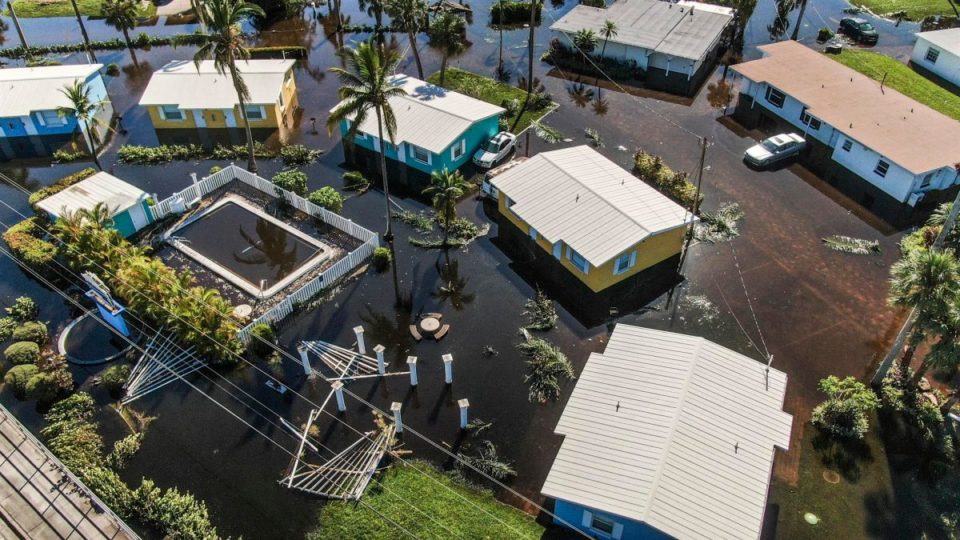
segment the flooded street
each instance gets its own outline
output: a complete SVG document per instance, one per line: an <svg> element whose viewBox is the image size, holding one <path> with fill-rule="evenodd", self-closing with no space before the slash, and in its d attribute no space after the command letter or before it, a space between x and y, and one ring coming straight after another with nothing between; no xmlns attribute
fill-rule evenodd
<svg viewBox="0 0 960 540"><path fill-rule="evenodd" d="M776 458L774 491L797 481L809 411L821 400L816 383L829 374L867 379L898 329L901 315L885 305L888 270L897 257L901 234L798 166L758 173L742 165L741 155L755 140L708 105L704 90L690 103L677 103L595 87L596 81L582 79L594 100L575 99L574 81L536 61L536 75L561 107L544 120L570 140L554 146L529 136L529 153L587 143L584 126L595 127L606 145L598 151L629 170L636 148L659 155L672 169L696 173L701 136L708 139L703 180L704 210L713 211L726 202L737 202L745 214L739 237L728 243L694 245L684 268L686 282L639 313L623 314L615 321L700 335L763 362L772 354L772 365L790 376L785 409L795 416L791 450ZM574 383L567 383L558 402L539 405L527 402L526 367L517 350L524 302L536 293L496 244L496 222L487 235L450 254L412 247L406 239L419 234L408 225L395 224L399 288L412 299L413 313L441 312L452 330L442 342L415 342L407 330L412 315L395 309L392 275L368 270L282 323L281 345L295 358L299 340L323 340L348 348L354 341L353 326L364 325L368 346L383 344L392 370L405 372L407 355L418 355L420 385L412 390L405 375L356 382L348 388L359 397L386 411L394 400L404 403L404 422L413 429L402 436L403 447L417 457L445 465L450 459L441 449L458 446L458 399L469 398L471 417L494 423L486 435L519 472L509 487L540 505L539 490L562 440L552 432ZM306 380L298 363L287 358L281 366L242 366L224 374L203 373L191 380L204 394L177 383L134 403L133 408L155 416L140 451L122 476L134 484L143 476L186 490L205 500L221 534L254 538L300 536L314 525L318 502L278 484L298 441L278 423L279 416L299 426L330 390L322 380ZM305 167L311 190L327 185L342 188L343 149L338 135L328 136L324 124L340 83L325 70L336 63L335 42L356 43L367 35L324 36L324 8L307 8L303 19L279 22L257 34L257 45L303 45L309 54L295 69L302 115L289 140L325 151L319 162ZM136 53L141 67L133 67L127 50L98 52L99 62L120 64L121 74L108 78L108 90L124 126L102 158L107 171L161 198L188 186L192 172L202 176L219 161L177 162L153 167L119 164L115 153L120 144L156 145L157 138L145 111L136 105L152 71L171 61L191 58L192 48L156 47ZM69 304L4 258L0 258L0 304L9 305L19 294L35 297L53 332L71 319ZM496 69L499 33L487 27L490 0L476 3L467 35L473 46L449 65L491 76ZM586 328L562 308L558 327L543 336L559 346L580 372L590 352L602 351L610 329L606 324ZM362 431L373 427L370 408L350 397L346 414L318 420L324 445L340 450L358 437L344 422ZM89 164L50 165L0 162L0 172L31 192ZM342 215L373 231L384 230L382 193L373 191L358 196L349 191ZM811 45L820 26L836 28L846 3L832 0L809 5L800 40ZM32 44L55 43L77 34L74 19L24 20L24 29ZM777 18L774 2L760 2L746 30L745 57L758 57L756 46L770 41L769 25ZM906 59L916 24L875 22L882 36L879 51ZM879 241L882 253L865 257L826 249L821 238L836 234ZM515 81L526 67L526 28L504 32L504 57ZM25 194L0 181L0 197L17 211L0 206L0 224L5 228L30 213ZM546 28L575 4L545 6L544 24L536 33L537 58L552 39ZM42 422L32 403L20 403L5 389L0 398L31 429ZM109 442L123 435L125 426L107 406L106 392L96 389ZM481 202L469 197L458 205L458 214L478 223L493 222ZM440 56L420 39L425 73L439 70ZM442 353L454 354L455 383L443 385ZM269 373L303 396L278 394L264 385ZM152 35L194 31L193 25L144 27ZM93 40L116 36L99 22L87 24ZM260 175L268 178L281 168L280 160L260 160ZM353 4L342 7L354 24L369 19ZM535 507L503 489L500 498L532 511ZM397 198L404 210L427 209L420 200ZM97 372L74 367L76 380L83 381ZM16 45L16 32L7 30L5 46ZM416 73L411 57L402 69ZM82 54L64 60L81 63Z"/></svg>

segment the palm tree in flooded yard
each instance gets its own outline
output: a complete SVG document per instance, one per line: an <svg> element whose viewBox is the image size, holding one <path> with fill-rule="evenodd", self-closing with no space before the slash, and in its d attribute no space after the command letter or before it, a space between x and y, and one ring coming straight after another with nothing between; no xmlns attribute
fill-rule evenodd
<svg viewBox="0 0 960 540"><path fill-rule="evenodd" d="M98 155L98 149L101 142L100 131L109 127L97 116L104 107L104 102L96 99L91 95L92 89L84 82L78 79L72 84L64 87L59 91L68 99L69 105L58 107L57 112L60 117L65 119L72 116L76 118L83 138L98 169L103 170Z"/></svg>
<svg viewBox="0 0 960 540"><path fill-rule="evenodd" d="M129 31L135 28L137 23L139 10L136 0L104 0L101 6L101 11L105 18L106 23L122 33L133 62L136 67L139 64L129 35Z"/></svg>
<svg viewBox="0 0 960 540"><path fill-rule="evenodd" d="M448 58L459 54L466 48L465 36L465 21L461 16L445 12L435 18L429 29L430 44L441 51L442 57L439 85L444 86Z"/></svg>
<svg viewBox="0 0 960 540"><path fill-rule="evenodd" d="M417 35L420 31L421 23L426 20L429 15L426 0L387 0L386 10L391 19L393 27L406 33L408 37L411 50L413 54L418 72L418 77L423 81L424 75L421 59L417 46Z"/></svg>
<svg viewBox="0 0 960 540"><path fill-rule="evenodd" d="M453 219L456 215L456 204L468 188L467 182L458 170L450 171L445 168L443 170L432 173L430 186L423 190L424 195L430 196L434 209L442 216L444 233L442 244L444 248L448 247L449 232Z"/></svg>
<svg viewBox="0 0 960 540"><path fill-rule="evenodd" d="M90 44L89 37L81 16L76 0L70 0L75 16L80 28L86 51L91 61L95 63L97 60L94 52Z"/></svg>
<svg viewBox="0 0 960 540"><path fill-rule="evenodd" d="M241 24L251 17L265 17L265 12L261 7L243 0L207 0L198 4L197 17L206 31L178 37L174 40L174 45L196 45L200 47L192 58L198 70L203 60L212 60L217 72L223 75L229 74L238 98L239 107L246 134L248 155L248 171L257 173L254 142L246 111L246 101L250 98L249 90L242 77L238 67L238 61L250 59L250 52L245 45Z"/></svg>

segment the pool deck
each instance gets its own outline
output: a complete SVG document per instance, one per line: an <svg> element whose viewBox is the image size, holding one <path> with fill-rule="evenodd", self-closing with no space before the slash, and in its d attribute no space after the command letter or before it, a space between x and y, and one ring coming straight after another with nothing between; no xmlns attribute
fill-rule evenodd
<svg viewBox="0 0 960 540"><path fill-rule="evenodd" d="M89 489L70 473L66 472L66 468L4 408L0 407L0 487L0 538L41 539L134 539L139 538L116 514L89 496Z"/></svg>

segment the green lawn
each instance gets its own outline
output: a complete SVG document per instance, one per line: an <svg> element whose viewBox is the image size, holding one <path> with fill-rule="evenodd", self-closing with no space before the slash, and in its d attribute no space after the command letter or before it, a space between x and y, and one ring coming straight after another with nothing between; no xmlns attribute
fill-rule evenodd
<svg viewBox="0 0 960 540"><path fill-rule="evenodd" d="M947 0L852 0L852 4L865 7L874 13L881 16L902 11L906 11L908 17L912 20L919 21L928 16L935 15L955 15Z"/></svg>
<svg viewBox="0 0 960 540"><path fill-rule="evenodd" d="M70 0L15 0L14 7L18 16L22 18L61 17L71 17L75 16ZM81 15L88 16L100 16L102 0L76 0ZM156 14L156 6L150 1L142 2L141 17L150 17ZM6 10L4 14L10 14Z"/></svg>
<svg viewBox="0 0 960 540"><path fill-rule="evenodd" d="M888 75L884 84L956 120L960 120L960 97L915 72L908 66L893 58L877 53L846 47L841 54L826 56L878 81L883 79L884 74Z"/></svg>
<svg viewBox="0 0 960 540"><path fill-rule="evenodd" d="M456 68L447 68L445 76L445 88L479 99L498 106L502 106L503 102L515 99L522 104L526 97L526 91L497 81L491 78L480 75ZM550 111L553 105L533 110L524 110L516 127L511 129L515 133L519 133L529 126L533 120L538 120ZM428 83L439 84L440 76L438 72L428 77ZM509 119L512 127L514 119Z"/></svg>
<svg viewBox="0 0 960 540"><path fill-rule="evenodd" d="M404 536L396 527L379 516L377 511L389 518L418 538L433 538L437 539L458 538L481 539L524 538L539 539L545 530L532 517L517 509L498 502L490 493L465 486L438 471L427 463L414 461L407 465L395 464L378 480L383 484L372 483L363 498L363 504L335 502L325 505L320 513L320 526L307 535L308 540L351 539L392 539ZM413 510L412 505L421 511Z"/></svg>

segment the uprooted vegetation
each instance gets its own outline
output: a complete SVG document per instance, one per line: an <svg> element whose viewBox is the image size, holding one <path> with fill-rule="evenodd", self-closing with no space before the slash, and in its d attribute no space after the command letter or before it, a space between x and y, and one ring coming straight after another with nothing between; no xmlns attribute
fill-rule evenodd
<svg viewBox="0 0 960 540"><path fill-rule="evenodd" d="M737 202L722 203L716 212L702 211L700 222L694 227L694 235L697 240L702 242L717 243L727 242L739 236L739 225L745 214Z"/></svg>
<svg viewBox="0 0 960 540"><path fill-rule="evenodd" d="M555 327L558 320L558 315L556 309L555 302L551 299L542 291L538 289L535 297L527 301L524 306L523 316L527 317L528 323L525 329L543 331L551 329Z"/></svg>
<svg viewBox="0 0 960 540"><path fill-rule="evenodd" d="M412 237L408 238L411 245L426 249L438 249L443 247L443 239L432 235L436 228L443 229L443 218L434 212L422 211L418 212L405 210L392 214L395 220L411 226L424 235L420 237ZM489 224L478 225L464 218L456 217L451 220L447 246L456 248L465 246L477 238L486 235L490 228Z"/></svg>
<svg viewBox="0 0 960 540"><path fill-rule="evenodd" d="M847 253L863 255L879 254L881 251L878 240L874 240L860 239L842 235L832 235L822 239L823 243L831 249Z"/></svg>
<svg viewBox="0 0 960 540"><path fill-rule="evenodd" d="M566 380L571 380L575 378L573 366L563 352L555 345L546 340L539 338L530 338L520 343L517 347L522 354L527 357L528 372L524 380L530 385L528 397L529 401L542 403L559 398L562 383Z"/></svg>

